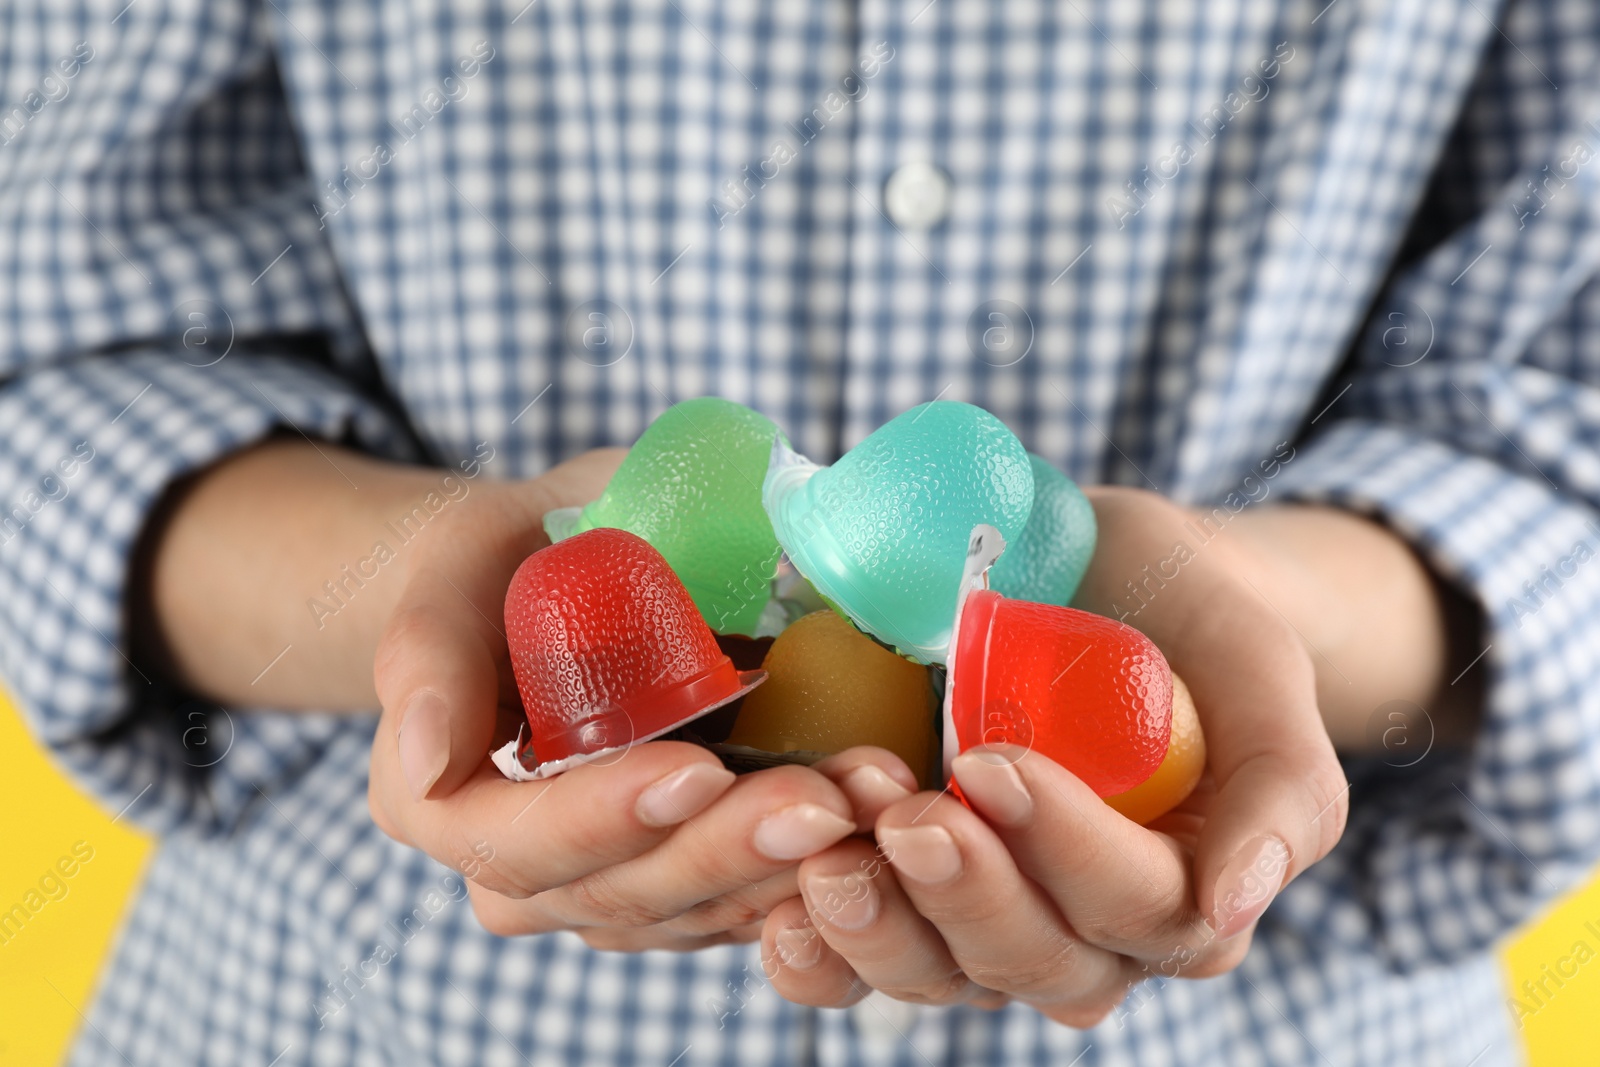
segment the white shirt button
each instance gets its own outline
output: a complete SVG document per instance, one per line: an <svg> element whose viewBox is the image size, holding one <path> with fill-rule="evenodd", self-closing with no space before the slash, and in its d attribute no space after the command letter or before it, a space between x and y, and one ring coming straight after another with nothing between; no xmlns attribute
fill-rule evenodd
<svg viewBox="0 0 1600 1067"><path fill-rule="evenodd" d="M952 191L951 179L945 171L932 163L912 162L901 166L891 173L884 186L884 208L890 219L900 227L919 230L929 229L944 221L950 210Z"/></svg>

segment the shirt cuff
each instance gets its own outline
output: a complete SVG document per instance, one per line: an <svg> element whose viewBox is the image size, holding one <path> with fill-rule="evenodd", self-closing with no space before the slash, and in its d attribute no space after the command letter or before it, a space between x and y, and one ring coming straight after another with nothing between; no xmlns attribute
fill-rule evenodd
<svg viewBox="0 0 1600 1067"><path fill-rule="evenodd" d="M190 366L168 351L151 348L34 370L0 387L0 536L0 672L31 727L70 773L111 808L155 830L225 828L257 794L310 760L340 725L337 717L218 707L172 695L131 661L126 601L132 552L152 508L172 481L285 428L397 458L413 458L415 447L399 419L337 377L312 363L276 354L237 351L213 366Z"/></svg>
<svg viewBox="0 0 1600 1067"><path fill-rule="evenodd" d="M1273 495L1340 506L1372 515L1408 541L1440 576L1477 601L1486 624L1470 672L1484 672L1485 703L1481 729L1470 753L1434 749L1418 760L1419 737L1404 757L1350 761L1351 817L1345 837L1329 858L1305 872L1274 911L1314 935L1379 949L1398 970L1409 970L1483 950L1542 903L1588 874L1600 853L1600 655L1600 516L1548 484L1393 424L1351 420L1332 427L1284 466Z"/></svg>

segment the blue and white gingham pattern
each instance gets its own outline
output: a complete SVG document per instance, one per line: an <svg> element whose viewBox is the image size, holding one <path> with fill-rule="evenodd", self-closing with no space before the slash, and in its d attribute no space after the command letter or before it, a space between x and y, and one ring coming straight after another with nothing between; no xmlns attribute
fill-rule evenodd
<svg viewBox="0 0 1600 1067"><path fill-rule="evenodd" d="M1600 562L1600 527L1600 10L1587 0L1256 0L1188 6L1041 0L811 3L236 0L98 5L10 3L0 41L0 669L40 735L106 802L165 833L73 1056L76 1063L676 1063L1486 1064L1512 1061L1515 1041L1489 944L1600 855ZM448 872L375 831L363 797L371 721L232 709L207 724L232 747L204 772L183 743L190 709L127 664L122 588L143 519L171 480L284 426L392 456L454 463L491 442L494 476L529 476L585 447L627 442L669 402L714 392L764 409L811 455L834 456L900 410L937 395L983 403L1077 480L1149 484L1188 502L1222 500L1286 439L1296 445L1269 498L1326 500L1380 515L1483 606L1487 714L1471 753L1436 752L1412 769L1351 764L1353 815L1344 843L1274 903L1241 970L1207 982L1149 982L1117 1019L1080 1035L1017 1006L995 1014L871 1003L843 1013L796 1009L762 985L755 952L595 954L569 935L500 941L477 927ZM885 213L883 182L906 162L935 162L951 177L950 217L927 231L897 228ZM1023 308L1032 348L1017 362L970 347L969 316L991 299ZM571 342L601 306L631 346L619 360ZM759 172L783 138L793 157Z"/></svg>

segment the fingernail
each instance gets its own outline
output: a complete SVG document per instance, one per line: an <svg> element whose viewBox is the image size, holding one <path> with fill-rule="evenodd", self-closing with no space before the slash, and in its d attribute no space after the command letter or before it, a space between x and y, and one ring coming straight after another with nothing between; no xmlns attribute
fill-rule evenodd
<svg viewBox="0 0 1600 1067"><path fill-rule="evenodd" d="M951 881L961 874L963 867L962 856L951 834L941 826L883 828L878 831L878 837L887 857L897 872L914 881L931 886L941 885Z"/></svg>
<svg viewBox="0 0 1600 1067"><path fill-rule="evenodd" d="M864 765L853 770L842 779L839 784L859 816L874 816L890 805L911 795L910 791L880 768L869 765ZM867 825L857 827L863 831L869 828L873 819L866 819Z"/></svg>
<svg viewBox="0 0 1600 1067"><path fill-rule="evenodd" d="M804 926L787 927L779 931L774 938L776 955L781 964L797 971L805 971L814 968L821 960L823 943L822 939L814 927L808 924Z"/></svg>
<svg viewBox="0 0 1600 1067"><path fill-rule="evenodd" d="M1033 801L1015 765L1016 757L1008 753L988 750L976 750L957 756L952 765L953 774L962 791L987 817L1003 825L1014 827L1023 825L1030 820L1033 812Z"/></svg>
<svg viewBox="0 0 1600 1067"><path fill-rule="evenodd" d="M695 763L668 774L645 789L639 797L636 806L637 818L647 826L664 827L676 825L696 815L723 793L734 780L735 775L723 767L708 763Z"/></svg>
<svg viewBox="0 0 1600 1067"><path fill-rule="evenodd" d="M1244 931L1263 914L1280 889L1289 866L1290 850L1282 840L1272 835L1261 835L1243 845L1226 864L1217 879L1212 925L1220 942Z"/></svg>
<svg viewBox="0 0 1600 1067"><path fill-rule="evenodd" d="M415 800L422 801L448 765L450 744L450 725L448 707L440 696L431 690L422 690L414 694L404 709L398 734L399 757L403 774Z"/></svg>
<svg viewBox="0 0 1600 1067"><path fill-rule="evenodd" d="M840 876L815 875L806 880L806 890L813 918L820 917L831 925L844 930L859 931L872 924L878 916L880 904L879 894L868 878L858 872Z"/></svg>
<svg viewBox="0 0 1600 1067"><path fill-rule="evenodd" d="M854 823L820 806L808 803L794 805L767 816L756 826L753 843L757 850L770 859L781 861L790 861L802 859L831 845L854 831Z"/></svg>

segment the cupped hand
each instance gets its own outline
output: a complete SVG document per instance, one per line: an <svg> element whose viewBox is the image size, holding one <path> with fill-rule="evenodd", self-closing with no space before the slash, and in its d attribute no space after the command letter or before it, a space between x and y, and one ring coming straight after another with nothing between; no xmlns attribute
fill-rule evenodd
<svg viewBox="0 0 1600 1067"><path fill-rule="evenodd" d="M540 521L548 509L583 503L599 495L622 454L615 450L586 454L531 482L486 487L438 519L405 562L404 587L378 647L374 677L383 712L372 748L368 804L383 831L466 874L473 908L487 930L504 936L573 929L598 948L694 948L730 940L754 940L769 909L796 894L796 863L858 831L856 809L875 814L885 805L871 794L883 782L850 771L894 758L876 749L842 754L820 770L784 766L735 779L708 750L681 742L650 742L544 781L517 783L504 779L486 758L494 745L515 736L521 715L501 621L506 587L524 557L546 544ZM906 775L893 797L908 796L916 780Z"/></svg>
<svg viewBox="0 0 1600 1067"><path fill-rule="evenodd" d="M777 991L795 1002L826 1006L847 1005L874 988L915 1003L996 1005L1015 997L1067 1026L1090 1026L1103 1019L1143 977L1213 976L1239 964L1258 920L1282 886L1333 848L1345 824L1347 786L1317 708L1315 671L1304 641L1251 577L1256 559L1223 537L1199 544L1187 512L1153 494L1123 489L1090 489L1100 529L1099 547L1078 597L1079 606L1124 619L1153 638L1194 695L1208 744L1208 775L1190 799L1146 829L1107 807L1081 780L1039 753L1011 746L986 746L958 757L954 774L972 810L946 794L922 793L888 805L875 820L877 846L848 840L810 857L799 868L801 895L774 908L763 926L763 964ZM1181 541L1189 550L1174 574L1174 546Z"/></svg>

